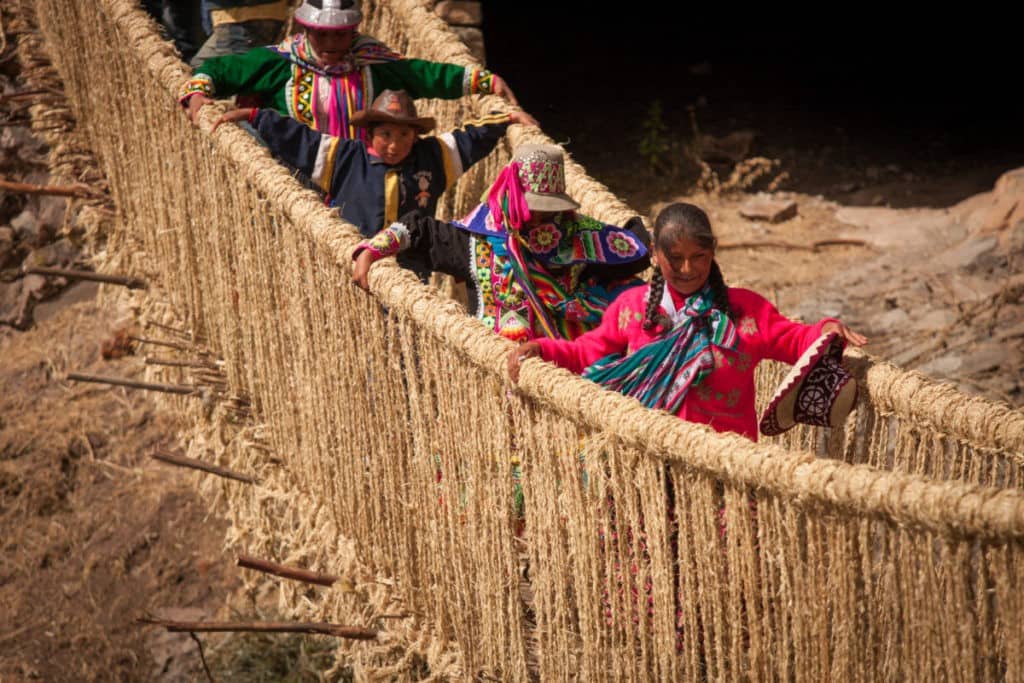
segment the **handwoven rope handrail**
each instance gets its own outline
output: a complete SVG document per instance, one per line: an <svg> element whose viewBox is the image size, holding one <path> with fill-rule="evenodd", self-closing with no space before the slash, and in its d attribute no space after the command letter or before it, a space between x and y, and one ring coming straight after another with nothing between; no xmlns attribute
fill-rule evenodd
<svg viewBox="0 0 1024 683"><path fill-rule="evenodd" d="M979 396L966 395L949 384L936 381L919 372L905 370L855 350L849 355L863 360L863 369L858 372L867 389L873 403L879 410L898 414L924 426L947 434L955 439L966 441L980 448L988 448L1015 454L1024 462L1024 413L1005 404Z"/></svg>
<svg viewBox="0 0 1024 683"><path fill-rule="evenodd" d="M558 408L563 415L587 415L590 427L607 425L607 412L629 414L632 427L620 433L630 442L668 457L681 451L700 455L682 459L688 464L748 486L768 486L793 496L939 531L1017 537L1024 533L1024 495L1011 491L992 491L948 483L930 483L923 479L825 461L814 461L812 456L714 433L647 410L549 366L525 371L521 389L529 395ZM865 375L871 401L878 395L882 409L898 412L995 449L1024 445L1024 415L984 400L967 397L947 386L870 359ZM350 256L360 238L355 228L340 221L247 135L231 127L223 127L209 137L220 155L232 160L265 196L274 197L283 213L336 255L345 273L349 271ZM388 275L386 287L380 285L386 265L374 268L373 289L387 306L406 312L422 326L454 346L480 366L500 375L509 346L466 318L458 309L423 291L412 275ZM167 90L169 102L188 73L129 0L103 0L117 20L126 27L134 49L149 55L148 66L154 78ZM570 158L566 170L568 186L586 211L610 221L636 215ZM467 49L428 11L430 30L440 33L428 43L454 59L469 59ZM425 10L420 0L397 0L394 5L399 16L417 17ZM551 142L542 132L512 128L512 143ZM203 110L199 127L208 132L219 113L213 106ZM594 405L615 406L601 413L593 410ZM944 420L965 413L970 419ZM928 400L913 400L920 391Z"/></svg>
<svg viewBox="0 0 1024 683"><path fill-rule="evenodd" d="M607 414L629 415L630 429L609 428L632 443L663 455L700 452L701 457L685 459L688 464L748 486L769 486L777 493L940 531L1015 538L1024 536L1024 495L1008 490L1001 492L963 484L929 482L922 478L814 459L811 455L792 454L772 445L754 444L742 438L719 434L642 409L638 403L599 389L595 385L548 366L538 371L524 371L521 387L529 396L550 403L566 416L587 416L589 426L607 429ZM224 128L211 136L219 154L237 163L265 196L278 196L285 214L338 256L339 262L347 264L360 238L354 227L343 224L242 131ZM459 348L480 367L499 375L511 345L469 321L457 306L431 293L410 294L421 288L413 275L382 263L373 269L372 286L385 305L406 312L434 335ZM913 388L940 395L956 391L915 374L898 371L887 365L873 365L867 372L868 386L880 391L891 390L890 407L912 408L908 394L891 389L898 382L909 382ZM587 207L599 205L601 217L635 215L626 206L607 198L607 188L583 174L583 167L570 161L566 169L572 193ZM204 110L201 127L208 131L218 115L210 108ZM550 141L542 132L515 135L515 140ZM978 428L965 433L965 437L985 438L986 432ZM976 403L999 416L987 401L975 399ZM697 450L697 444L708 442L715 445ZM164 84L172 94L176 80ZM596 405L615 405L595 413Z"/></svg>
<svg viewBox="0 0 1024 683"><path fill-rule="evenodd" d="M844 431L796 431L791 448L720 434L660 413L541 362L527 361L518 388L509 390L503 363L510 346L389 260L371 269L372 298L350 285L350 256L360 237L241 131L229 125L210 135L217 107L207 107L195 132L172 99L187 71L132 0L27 0L39 7L47 37L74 47L55 54L77 117L93 139L124 218L113 246L179 308L210 347L223 356L231 388L248 395L267 441L256 451L231 439L194 404L182 408L199 427L191 448L211 451L219 464L260 473L260 487L214 489L237 523L231 537L273 554L287 552L339 563L348 533L375 574L395 577L395 598L419 616L388 631L412 652L424 652L437 676L648 679L654 677L899 678L914 674L1017 678L1024 658L1023 598L1024 494L1021 490L1019 413L980 399L968 399L919 376L850 354L867 397ZM367 31L420 57L468 62L468 53L420 1L367 2ZM570 161L568 185L588 213L613 222L629 218L631 210ZM465 211L509 154L506 145L464 178L444 210ZM344 593L331 593L315 604L286 590L295 610L336 617L358 611ZM507 106L495 98L429 105L444 127L468 112ZM514 538L519 512L509 504L509 468L514 464L522 485L526 542ZM362 661L397 677L411 662L368 653ZM541 132L512 128L510 143L545 140ZM529 560L529 595L518 587L522 549ZM111 58L109 81L95 82L96 66ZM849 461L815 458L810 449L836 456L859 449Z"/></svg>

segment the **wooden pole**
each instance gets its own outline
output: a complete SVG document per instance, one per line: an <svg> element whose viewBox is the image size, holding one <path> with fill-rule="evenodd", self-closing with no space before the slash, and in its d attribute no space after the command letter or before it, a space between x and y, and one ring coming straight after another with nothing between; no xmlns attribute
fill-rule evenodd
<svg viewBox="0 0 1024 683"><path fill-rule="evenodd" d="M813 243L813 246L815 250L825 246L858 246L867 247L869 246L864 240L852 238L834 238L830 239L820 240Z"/></svg>
<svg viewBox="0 0 1024 683"><path fill-rule="evenodd" d="M30 184L10 181L0 178L0 190L19 194L64 196L68 197L91 198L99 195L85 185L49 186Z"/></svg>
<svg viewBox="0 0 1024 683"><path fill-rule="evenodd" d="M129 339L141 343L162 346L182 351L188 352L190 349L184 345L166 341L140 337L138 336L129 335Z"/></svg>
<svg viewBox="0 0 1024 683"><path fill-rule="evenodd" d="M158 327L164 330L177 334L185 336L187 333L186 331L158 322L154 320L148 320L145 324L146 327Z"/></svg>
<svg viewBox="0 0 1024 683"><path fill-rule="evenodd" d="M722 250L748 248L774 248L817 252L821 247L830 246L857 246L868 247L867 243L863 240L857 239L841 239L837 238L817 241L810 244L801 244L777 241L760 241L725 243L719 244L717 248Z"/></svg>
<svg viewBox="0 0 1024 683"><path fill-rule="evenodd" d="M153 357L146 356L144 359L145 364L178 367L198 368L205 369L216 369L216 366L210 363L202 361L181 360Z"/></svg>
<svg viewBox="0 0 1024 683"><path fill-rule="evenodd" d="M122 285L130 289L145 289L149 286L146 281L139 278L127 276L102 274L90 271L57 268L38 266L24 267L25 274L36 274L58 276L73 279L87 280L105 283Z"/></svg>
<svg viewBox="0 0 1024 683"><path fill-rule="evenodd" d="M240 555L237 562L238 566L264 572L285 578L328 587L332 585L338 580L338 576L316 573L308 570L281 565L276 563L245 555Z"/></svg>
<svg viewBox="0 0 1024 683"><path fill-rule="evenodd" d="M56 91L48 89L40 89L38 90L33 90L4 94L0 94L0 102L10 100L23 99L45 94L58 95Z"/></svg>
<svg viewBox="0 0 1024 683"><path fill-rule="evenodd" d="M376 639L378 631L371 629L341 625L323 622L184 622L147 618L137 620L141 623L165 627L170 632L245 632L321 634L344 638L360 640L369 640Z"/></svg>
<svg viewBox="0 0 1024 683"><path fill-rule="evenodd" d="M110 384L115 385L182 395L191 395L197 393L197 388L189 385L178 385L142 382L123 378L101 376L78 373L68 373L66 377L68 380Z"/></svg>
<svg viewBox="0 0 1024 683"><path fill-rule="evenodd" d="M217 475L226 478L249 484L258 484L258 480L252 476L235 472L231 470L214 465L211 465L195 459L161 452L156 452L151 454L152 458L169 464L198 470Z"/></svg>
<svg viewBox="0 0 1024 683"><path fill-rule="evenodd" d="M207 679L210 683L214 683L214 679L207 663L202 643L198 636L193 632L189 632L189 636L194 640L198 647L201 660Z"/></svg>

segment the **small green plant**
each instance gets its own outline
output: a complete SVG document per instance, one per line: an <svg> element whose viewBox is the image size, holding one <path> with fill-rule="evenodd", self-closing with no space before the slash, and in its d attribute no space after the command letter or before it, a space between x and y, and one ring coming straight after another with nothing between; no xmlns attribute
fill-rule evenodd
<svg viewBox="0 0 1024 683"><path fill-rule="evenodd" d="M639 149L641 155L647 163L650 170L655 173L663 174L670 168L674 142L668 138L668 129L664 121L661 102L656 99L651 104L646 115L641 124L643 135L640 142Z"/></svg>
<svg viewBox="0 0 1024 683"><path fill-rule="evenodd" d="M692 136L689 140L671 137L669 126L665 123L661 101L656 99L651 104L645 117L641 123L643 133L639 146L640 153L646 162L650 171L656 174L678 179L684 171L696 173L701 168L701 139L696 120L696 114L693 105L688 108Z"/></svg>
<svg viewBox="0 0 1024 683"><path fill-rule="evenodd" d="M293 634L248 634L234 634L209 653L210 665L215 681L252 681L256 682L317 683L327 681L343 683L352 680L351 670L343 669L335 675L325 676L324 672L334 668L337 640L328 637Z"/></svg>
<svg viewBox="0 0 1024 683"><path fill-rule="evenodd" d="M739 131L721 140L703 134L699 125L695 104L687 107L689 131L687 136L673 137L665 121L661 100L653 100L641 125L643 133L638 149L652 173L667 176L675 181L684 176L693 179L696 190L712 195L732 194L750 191L756 186L763 187L769 192L775 192L788 178L788 174L780 171L780 160L761 157L749 157L749 138L741 151L722 154L722 143L736 136L741 136L746 131Z"/></svg>

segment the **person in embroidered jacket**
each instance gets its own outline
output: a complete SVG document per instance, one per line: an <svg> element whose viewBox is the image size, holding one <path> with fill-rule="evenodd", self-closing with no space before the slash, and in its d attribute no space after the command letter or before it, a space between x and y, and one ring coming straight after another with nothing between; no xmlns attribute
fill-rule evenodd
<svg viewBox="0 0 1024 683"><path fill-rule="evenodd" d="M378 93L386 89L405 90L414 98L458 98L468 94L492 93L505 97L514 105L518 104L511 90L500 77L482 69L404 58L373 38L359 34L356 29L362 18L358 0L305 0L293 17L306 30L288 38L278 45L255 48L243 54L207 59L183 86L178 99L195 123L200 109L215 98L234 95L259 96L262 105L289 116L314 129L341 138L356 138L361 132L352 124L352 116L369 105Z"/></svg>
<svg viewBox="0 0 1024 683"><path fill-rule="evenodd" d="M631 289L615 299L599 327L575 340L538 339L515 348L508 359L510 377L517 382L520 364L524 359L537 356L640 400L645 406L667 410L686 420L708 424L717 431L733 431L756 441L758 436L755 402L754 368L764 358L793 363L821 334L836 331L848 342L860 346L868 340L836 319L826 318L813 325L800 324L783 317L768 301L751 290L728 287L714 258L716 243L706 212L691 204L678 203L666 207L656 219L653 250L656 269L649 286Z"/></svg>
<svg viewBox="0 0 1024 683"><path fill-rule="evenodd" d="M249 120L276 156L300 171L328 196L327 203L338 208L342 217L369 238L406 212L417 210L433 216L440 197L465 171L492 151L510 124L523 122L522 112L497 114L464 123L463 127L435 137L417 137L435 128L434 118L417 116L415 105L405 92L385 90L375 101L372 108L355 113L352 124L369 130L369 141L347 140L319 133L272 110L241 109L226 113L217 122ZM430 272L422 260L405 258L402 264L413 269L422 277Z"/></svg>
<svg viewBox="0 0 1024 683"><path fill-rule="evenodd" d="M360 244L355 253L354 282L368 289L368 271L375 260L400 252L420 254L434 270L450 274L467 282L472 314L501 335L514 340L530 339L540 335L570 339L595 326L612 298L623 289L641 283L633 276L649 266L645 230L639 218L631 219L625 228L605 224L574 211L580 206L565 193L564 162L561 148L548 145L524 145L516 150L512 162L505 167L487 194L487 200L461 221L449 224L415 213L405 215L369 241Z"/></svg>

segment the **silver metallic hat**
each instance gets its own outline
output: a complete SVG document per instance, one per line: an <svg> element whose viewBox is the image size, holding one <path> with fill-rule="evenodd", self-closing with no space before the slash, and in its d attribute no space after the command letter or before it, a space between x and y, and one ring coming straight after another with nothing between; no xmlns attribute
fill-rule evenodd
<svg viewBox="0 0 1024 683"><path fill-rule="evenodd" d="M307 27L323 29L342 29L353 28L359 24L362 18L359 0L304 0L301 6L295 11L294 18L297 23Z"/></svg>

